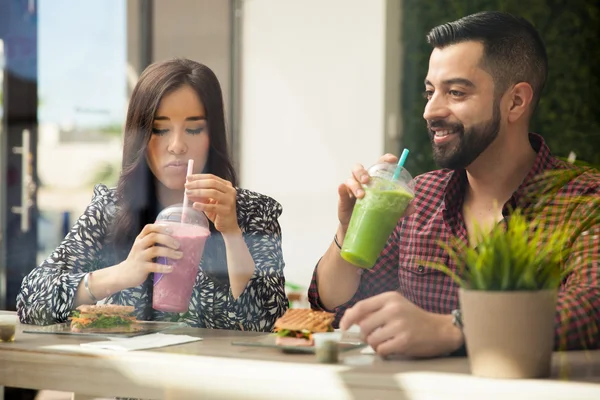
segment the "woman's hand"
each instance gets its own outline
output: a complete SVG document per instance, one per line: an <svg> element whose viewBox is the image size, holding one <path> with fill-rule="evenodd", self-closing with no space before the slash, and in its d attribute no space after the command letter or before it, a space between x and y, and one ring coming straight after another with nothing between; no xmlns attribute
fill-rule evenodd
<svg viewBox="0 0 600 400"><path fill-rule="evenodd" d="M198 210L203 211L208 218L212 221L216 229L223 234L236 234L241 232L238 224L236 208L237 192L230 182L211 174L198 174L188 176L185 186L188 199L193 202L193 207Z"/></svg>
<svg viewBox="0 0 600 400"><path fill-rule="evenodd" d="M171 232L168 226L157 224L148 224L143 229L136 239L126 260L117 265L119 283L124 288L129 288L141 285L146 279L150 272L161 273L170 273L173 268L169 265L164 265L156 263L154 259L158 257L163 257L176 260L182 258L182 253L178 251L179 245L178 241L169 235Z"/></svg>

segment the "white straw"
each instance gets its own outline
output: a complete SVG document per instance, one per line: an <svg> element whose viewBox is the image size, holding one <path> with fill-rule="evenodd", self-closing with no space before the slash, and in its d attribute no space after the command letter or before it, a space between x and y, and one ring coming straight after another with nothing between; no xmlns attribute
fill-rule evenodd
<svg viewBox="0 0 600 400"><path fill-rule="evenodd" d="M186 192L185 188L184 190L183 207L181 218L181 223L183 223L184 222L186 210L189 205L189 201ZM189 158L188 163L186 178L186 181L188 176L192 175L193 173L194 160Z"/></svg>

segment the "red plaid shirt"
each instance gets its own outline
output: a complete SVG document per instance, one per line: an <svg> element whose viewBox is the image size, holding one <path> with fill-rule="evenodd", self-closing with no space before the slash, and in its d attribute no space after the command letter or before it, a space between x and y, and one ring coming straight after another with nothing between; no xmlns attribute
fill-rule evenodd
<svg viewBox="0 0 600 400"><path fill-rule="evenodd" d="M457 237L468 243L467 232L462 213L463 194L467 183L465 171L437 170L418 176L416 182L415 213L399 222L374 267L362 273L360 285L352 299L331 311L336 313L336 327L345 310L361 300L388 291L397 291L410 301L427 311L446 314L459 307L457 284L443 272L424 266L422 260L442 263L458 273L457 265L438 244L440 240L448 243L451 237ZM559 291L556 329L556 343L569 349L600 347L600 335L595 327L600 326L600 226L592 232L585 232L577 238L585 249L581 254L573 254L568 263L573 269ZM545 171L569 166L552 156L540 135L530 134L530 142L538 154L531 170L521 185L505 205L503 211L506 217L514 207L528 208L524 187L537 175ZM586 174L581 178L575 179L561 189L559 195L568 196L583 195L600 196L600 174ZM315 269L309 291L309 300L313 309L324 310L319 300ZM555 209L552 214L556 217L549 221L550 228L561 223L563 215ZM584 215L586 204L577 211ZM598 206L599 202L595 202L587 207Z"/></svg>

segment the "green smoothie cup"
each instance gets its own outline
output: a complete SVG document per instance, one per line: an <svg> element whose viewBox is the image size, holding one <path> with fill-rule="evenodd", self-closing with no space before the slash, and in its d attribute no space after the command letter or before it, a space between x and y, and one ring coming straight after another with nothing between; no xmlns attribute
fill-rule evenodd
<svg viewBox="0 0 600 400"><path fill-rule="evenodd" d="M367 170L371 178L368 183L363 185L365 196L361 199L357 199L343 243L341 251L341 257L348 262L356 266L368 269L372 268L401 217L414 196L414 180L407 170L394 164L384 163L374 165ZM397 179L393 179L396 168L402 168Z"/></svg>

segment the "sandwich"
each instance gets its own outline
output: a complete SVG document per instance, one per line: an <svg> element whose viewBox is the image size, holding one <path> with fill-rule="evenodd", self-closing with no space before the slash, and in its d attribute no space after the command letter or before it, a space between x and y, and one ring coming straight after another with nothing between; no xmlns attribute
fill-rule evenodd
<svg viewBox="0 0 600 400"><path fill-rule="evenodd" d="M332 326L334 319L334 314L328 312L316 311L309 309L288 309L286 313L275 322L276 345L287 346L314 346L312 334L319 332L330 332L334 330Z"/></svg>
<svg viewBox="0 0 600 400"><path fill-rule="evenodd" d="M72 312L70 326L72 332L79 333L89 331L104 333L113 332L131 332L135 330L134 325L137 319L132 314L134 310L134 306L125 306L108 304L106 305L82 305Z"/></svg>

